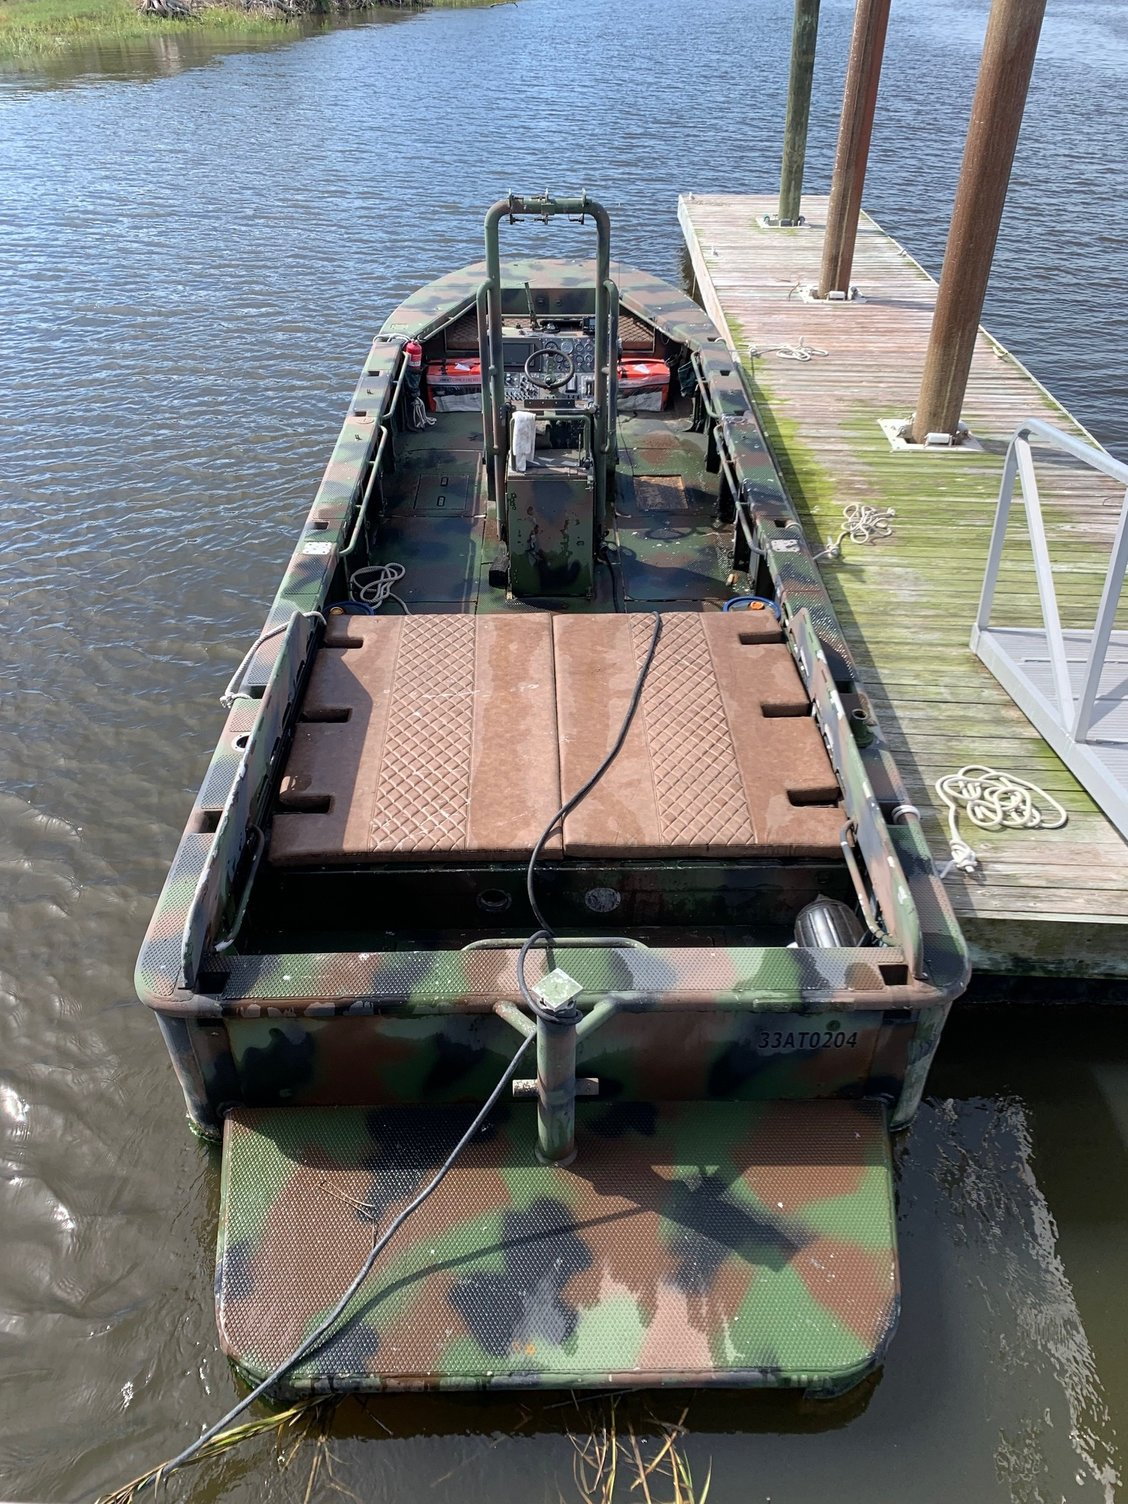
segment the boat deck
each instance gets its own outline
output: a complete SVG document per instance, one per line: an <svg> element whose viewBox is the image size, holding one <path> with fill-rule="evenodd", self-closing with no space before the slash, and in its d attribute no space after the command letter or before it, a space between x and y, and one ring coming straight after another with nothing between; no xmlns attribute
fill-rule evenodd
<svg viewBox="0 0 1128 1504"><path fill-rule="evenodd" d="M986 764L1035 781L1063 804L1070 818L1062 830L964 831L983 863L976 874L950 873L946 883L978 970L1000 974L1091 978L1128 976L1128 845L967 645L980 591L1006 447L1020 421L1035 416L1096 442L1009 353L981 331L963 416L982 447L961 452L895 451L880 426L881 419L908 419L915 403L936 291L935 281L869 217L862 217L853 276L864 301L822 304L802 301L798 290L818 279L827 200L805 198L806 225L792 230L764 229L758 219L778 206L767 196L687 195L678 207L700 296L749 373L777 462L811 537L836 536L850 502L896 509L892 535L867 545L845 543L841 559L823 561L823 576L863 684L875 707L939 863L949 859L945 812L933 782L969 763ZM1123 493L1115 483L1058 454L1037 471L1065 627L1092 627ZM1023 532L1014 520L993 616L997 625L1039 625L1037 586ZM828 353L803 362L783 357L777 350L803 341Z"/></svg>
<svg viewBox="0 0 1128 1504"><path fill-rule="evenodd" d="M540 613L536 615L432 615L331 617L304 696L270 837L271 860L277 863L354 863L368 861L522 861L569 792L583 785L610 751L618 730L615 707L627 702L654 632L650 615ZM661 612L661 632L636 719L613 766L581 807L570 812L545 849L545 859L838 857L844 814L835 777L795 664L772 611L733 613Z"/></svg>
<svg viewBox="0 0 1128 1504"><path fill-rule="evenodd" d="M596 570L596 599L568 601L568 610L649 609L662 602L682 610L722 602L730 595L725 582L732 566L731 528L714 529L717 478L707 472L705 437L690 430L692 405L685 401L680 408L660 414L621 414L618 423L619 464L614 502L616 547L609 550L609 567ZM483 436L480 412L437 413L435 428L397 436L396 471L386 486L378 547L380 557L405 563L409 572L397 590L413 613L535 611L544 607L506 599L505 591L489 586L487 572L500 547L495 520L487 511L481 463Z"/></svg>
<svg viewBox="0 0 1128 1504"><path fill-rule="evenodd" d="M635 723L613 768L544 848L563 901L587 871L614 885L731 888L754 882L760 895L754 924L733 931L714 902L711 923L678 926L682 939L768 939L779 922L771 892L848 897L841 853L842 797L781 626L770 610L723 613L732 563L731 526L714 525L718 477L708 471L705 435L693 430L692 403L684 399L662 414L620 414L611 532L592 599L517 601L489 582L489 563L500 547L482 464L482 421L478 412L440 411L426 430L397 433L395 469L386 477L370 555L377 563L401 565L396 596L377 616L332 614L303 699L271 826L264 880L251 903L248 928L262 944L281 922L292 947L296 911L279 920L291 885L304 919L341 909L334 869L358 882L410 868L442 873L448 918L461 875L495 863L520 868L565 794L583 783L609 749L619 725L607 706L626 703L651 638L651 611L662 615L662 632Z"/></svg>

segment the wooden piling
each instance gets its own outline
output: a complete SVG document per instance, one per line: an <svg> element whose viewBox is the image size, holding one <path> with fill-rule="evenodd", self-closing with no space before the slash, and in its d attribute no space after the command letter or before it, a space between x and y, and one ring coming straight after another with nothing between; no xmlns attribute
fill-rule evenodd
<svg viewBox="0 0 1128 1504"><path fill-rule="evenodd" d="M786 225L799 223L820 4L820 0L795 0L791 60L780 189L779 222Z"/></svg>
<svg viewBox="0 0 1128 1504"><path fill-rule="evenodd" d="M955 435L957 431L1047 0L993 0L950 228L912 432L913 441L922 444L929 433Z"/></svg>
<svg viewBox="0 0 1128 1504"><path fill-rule="evenodd" d="M857 0L828 213L828 222L819 282L819 297L824 299L834 292L848 296L889 15L890 0Z"/></svg>

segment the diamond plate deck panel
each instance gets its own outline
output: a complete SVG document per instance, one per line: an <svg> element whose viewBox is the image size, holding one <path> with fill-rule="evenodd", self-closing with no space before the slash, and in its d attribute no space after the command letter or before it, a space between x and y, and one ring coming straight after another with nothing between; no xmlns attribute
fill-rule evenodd
<svg viewBox="0 0 1128 1504"><path fill-rule="evenodd" d="M564 846L569 857L837 855L843 822L839 791L796 666L771 614L663 612L661 635L635 720L618 757L583 803L565 818ZM598 618L556 617L554 631L562 787L579 788L611 747L651 639L653 620L648 614Z"/></svg>
<svg viewBox="0 0 1128 1504"><path fill-rule="evenodd" d="M270 845L270 861L283 864L442 858L517 859L525 858L561 801L557 765L550 621L545 617L480 619L464 613L391 617L333 617L316 660L282 782ZM558 853L559 839L549 842L546 855Z"/></svg>
<svg viewBox="0 0 1128 1504"><path fill-rule="evenodd" d="M534 1156L535 1109L515 1103L470 1147L435 1194L394 1237L334 1335L291 1378L296 1391L494 1387L608 1387L701 1384L827 1384L862 1376L879 1360L896 1324L898 1287L891 1173L883 1109L873 1103L663 1104L589 1102L578 1106L578 1158L568 1170L541 1165ZM474 1109L410 1108L377 1110L239 1111L226 1120L216 1310L223 1347L252 1378L268 1373L333 1305L365 1258L375 1233L414 1195L464 1132Z"/></svg>

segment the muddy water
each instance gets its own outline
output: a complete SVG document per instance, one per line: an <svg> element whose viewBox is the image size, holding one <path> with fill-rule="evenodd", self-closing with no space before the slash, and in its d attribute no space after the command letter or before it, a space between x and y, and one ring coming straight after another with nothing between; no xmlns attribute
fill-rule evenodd
<svg viewBox="0 0 1128 1504"><path fill-rule="evenodd" d="M42 1501L87 1498L179 1448L234 1399L233 1379L215 1347L210 1291L217 1166L188 1132L153 1020L130 999L132 959L220 720L216 697L261 619L370 337L388 307L419 281L477 254L481 209L507 187L585 187L614 206L619 254L677 278L676 192L768 189L776 172L790 0L527 0L323 32L286 46L226 54L195 38L128 52L103 49L0 84L0 459L5 483L0 578L0 1157L0 1495ZM930 1100L898 1153L905 1317L880 1382L846 1404L811 1412L788 1395L665 1397L623 1412L640 1433L688 1406L686 1451L699 1482L712 1458L714 1501L1080 1501L1114 1496L1128 1420L1128 1344L1119 1294L1128 1279L1128 1025L1118 1017L1019 1008L958 1019L944 1042ZM1128 13L1120 3L1053 0L987 316L994 330L1111 446L1128 453L1128 356L1119 107L1128 76ZM343 1413L331 1445L339 1480L363 1500L576 1500L570 1435L603 1413L548 1399L396 1401ZM985 0L895 6L868 202L885 226L937 270L986 8ZM281 1471L267 1440L173 1488L183 1498L299 1501L306 1487L308 1453ZM851 9L844 0L825 0L809 182L825 189Z"/></svg>

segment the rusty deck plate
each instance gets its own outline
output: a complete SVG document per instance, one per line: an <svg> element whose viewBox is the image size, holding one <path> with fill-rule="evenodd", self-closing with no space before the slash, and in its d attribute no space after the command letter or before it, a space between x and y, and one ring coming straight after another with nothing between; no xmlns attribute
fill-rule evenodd
<svg viewBox="0 0 1128 1504"><path fill-rule="evenodd" d="M318 653L280 790L269 853L274 864L399 860L523 860L568 792L581 787L613 745L653 630L648 616L545 613L535 616L424 615L332 618ZM843 820L839 790L791 653L772 614L667 612L639 710L619 756L587 800L563 822L562 852L574 857L837 856ZM545 848L549 858L561 855L561 838L555 834Z"/></svg>

